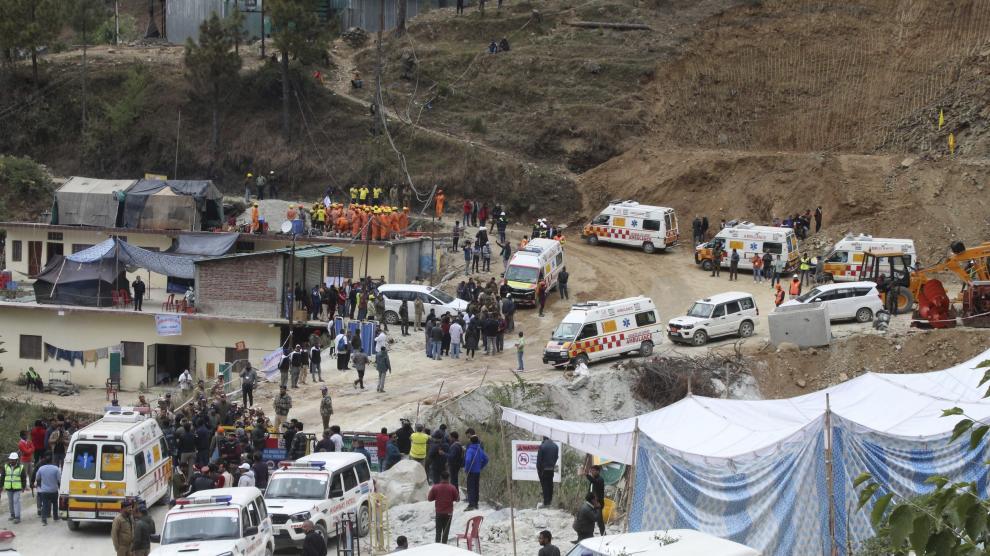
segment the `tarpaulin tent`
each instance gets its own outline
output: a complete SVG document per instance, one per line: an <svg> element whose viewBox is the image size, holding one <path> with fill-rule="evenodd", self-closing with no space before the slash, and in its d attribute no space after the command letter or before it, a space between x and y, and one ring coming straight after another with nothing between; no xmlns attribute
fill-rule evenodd
<svg viewBox="0 0 990 556"><path fill-rule="evenodd" d="M168 252L172 253L205 257L215 257L227 254L235 244L239 236L237 232L225 233L213 233L207 232L199 233L192 232L179 234L175 244Z"/></svg>
<svg viewBox="0 0 990 556"><path fill-rule="evenodd" d="M665 408L635 418L605 423L582 423L546 418L503 408L503 420L539 435L544 435L588 452L630 464L635 457L636 477L630 521L631 530L694 528L753 546L768 554L823 554L832 551L828 517L833 516L837 528L833 544L840 554L873 535L867 511L855 511L856 494L851 482L860 472L870 471L885 488L907 497L931 491L925 480L937 473L954 481L975 481L982 496L987 496L987 440L970 450L967 437L950 443L948 439L960 417L942 417L942 410L957 406L974 419L990 420L990 404L979 385L984 371L975 367L990 356L989 351L972 360L942 371L919 374L865 374L831 388L790 399L754 401L715 399L692 395ZM831 457L832 491L825 480L827 457ZM829 455L824 449L830 442L834 449Z"/></svg>
<svg viewBox="0 0 990 556"><path fill-rule="evenodd" d="M124 267L115 265L112 260L100 260L88 263L66 261L62 256L56 255L41 272L34 283L35 296L38 303L101 307L113 305L111 291L128 288Z"/></svg>
<svg viewBox="0 0 990 556"><path fill-rule="evenodd" d="M116 227L118 223L119 205L123 193L135 184L136 180L103 180L76 176L71 178L55 192L56 208L53 224L68 225L79 225L105 227Z"/></svg>
<svg viewBox="0 0 990 556"><path fill-rule="evenodd" d="M126 192L123 213L123 226L127 228L142 229L163 229L196 231L221 225L223 221L222 194L211 181L205 180L188 181L184 180L140 180Z"/></svg>
<svg viewBox="0 0 990 556"><path fill-rule="evenodd" d="M190 279L194 277L194 257L150 251L130 245L117 238L110 238L98 244L74 254L65 257L69 262L88 263L104 260L115 261L118 265L130 269L143 268L162 275Z"/></svg>

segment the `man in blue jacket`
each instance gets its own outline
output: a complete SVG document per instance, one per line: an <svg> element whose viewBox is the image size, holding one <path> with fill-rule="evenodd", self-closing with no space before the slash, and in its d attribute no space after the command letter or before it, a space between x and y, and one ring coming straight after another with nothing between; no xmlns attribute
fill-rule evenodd
<svg viewBox="0 0 990 556"><path fill-rule="evenodd" d="M536 463L537 471L542 490L543 500L541 507L547 507L551 505L553 494L555 468L559 457L559 449L555 442L544 436L537 453Z"/></svg>
<svg viewBox="0 0 990 556"><path fill-rule="evenodd" d="M467 491L468 503L466 511L477 510L479 501L480 477L481 472L487 464L489 459L482 446L478 436L474 435L470 439L470 443L465 452L464 459L464 469L467 476Z"/></svg>

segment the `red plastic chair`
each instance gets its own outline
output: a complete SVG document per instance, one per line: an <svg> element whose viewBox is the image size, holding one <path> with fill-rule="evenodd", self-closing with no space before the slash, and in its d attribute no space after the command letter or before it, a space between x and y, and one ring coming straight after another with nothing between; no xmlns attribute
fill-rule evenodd
<svg viewBox="0 0 990 556"><path fill-rule="evenodd" d="M126 306L131 304L132 300L131 296L129 294L128 290L123 288L119 290L119 295L121 302L122 306Z"/></svg>
<svg viewBox="0 0 990 556"><path fill-rule="evenodd" d="M116 307L120 306L121 302L121 301L117 292L118 291L111 290L111 295L112 307Z"/></svg>
<svg viewBox="0 0 990 556"><path fill-rule="evenodd" d="M477 553L481 555L480 530L480 525L483 520L483 516L476 516L471 518L467 521L464 534L456 534L456 544L459 548L459 541L462 539L466 540L468 550L474 552L477 546Z"/></svg>
<svg viewBox="0 0 990 556"><path fill-rule="evenodd" d="M170 294L166 300L162 305L162 312L176 311L175 294Z"/></svg>

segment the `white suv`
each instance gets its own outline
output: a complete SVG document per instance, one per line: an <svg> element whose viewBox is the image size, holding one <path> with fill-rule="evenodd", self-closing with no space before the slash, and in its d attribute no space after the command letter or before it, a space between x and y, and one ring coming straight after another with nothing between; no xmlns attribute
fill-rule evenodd
<svg viewBox="0 0 990 556"><path fill-rule="evenodd" d="M414 303L417 298L422 299L425 311L424 319L431 309L435 309L435 314L439 317L445 312L450 312L453 316L458 312L466 311L468 305L466 301L456 298L441 290L430 286L407 284L385 284L378 288L379 294L385 296L385 314L383 320L388 324L397 324L399 320L399 310L403 300L408 301L409 318L413 320L414 312Z"/></svg>
<svg viewBox="0 0 990 556"><path fill-rule="evenodd" d="M272 556L275 550L272 523L261 491L254 487L235 487L200 491L178 500L166 515L161 535L153 535L151 540L162 544L152 552L150 556L182 556L190 553L237 556Z"/></svg>
<svg viewBox="0 0 990 556"><path fill-rule="evenodd" d="M837 320L854 319L858 322L863 323L871 321L876 313L883 309L883 303L875 283L868 281L858 281L820 285L794 299L785 302L781 306L790 306L808 303L823 303L827 308L830 320Z"/></svg>
<svg viewBox="0 0 990 556"><path fill-rule="evenodd" d="M744 338L750 336L754 333L759 313L752 295L744 292L727 292L696 301L685 316L674 318L668 322L668 337L671 341L699 346L706 344L709 339L730 335L737 335Z"/></svg>
<svg viewBox="0 0 990 556"><path fill-rule="evenodd" d="M362 454L350 452L316 452L290 463L284 463L271 474L265 493L265 499L271 514L277 548L291 546L301 548L306 535L301 528L303 521L309 520L313 522L316 530L325 540L336 535L337 531L336 523L348 516L357 523L357 536L365 536L370 528L370 495L376 491L368 462Z"/></svg>

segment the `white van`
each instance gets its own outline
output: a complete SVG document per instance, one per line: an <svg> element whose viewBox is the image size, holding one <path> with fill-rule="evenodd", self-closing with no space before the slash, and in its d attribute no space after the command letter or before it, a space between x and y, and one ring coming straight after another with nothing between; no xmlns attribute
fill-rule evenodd
<svg viewBox="0 0 990 556"><path fill-rule="evenodd" d="M358 537L366 535L370 529L370 496L376 491L367 459L359 453L347 452L316 452L292 462L283 463L271 474L265 493L265 499L271 512L277 549L288 546L301 547L305 537L301 527L302 522L308 520L313 522L317 531L327 539L336 535L336 523L350 514L350 519L356 521Z"/></svg>
<svg viewBox="0 0 990 556"><path fill-rule="evenodd" d="M862 267L864 253L868 251L877 252L899 252L909 256L911 267L917 263L916 249L912 239L877 238L864 234L855 235L849 234L835 244L830 251L824 258L821 272L826 281L830 279L834 281L857 281Z"/></svg>
<svg viewBox="0 0 990 556"><path fill-rule="evenodd" d="M830 321L853 319L861 323L869 322L883 307L883 302L876 283L868 281L858 281L833 284L822 284L795 298L784 302L781 306L789 306L810 303L823 303L827 308Z"/></svg>
<svg viewBox="0 0 990 556"><path fill-rule="evenodd" d="M793 229L789 228L755 225L749 222L741 222L721 229L711 241L697 245L695 251L695 262L708 272L712 270L713 250L716 244L721 246L724 256L721 261L721 266L728 268L732 250L736 249L740 257L738 269L752 269L752 258L754 254L770 253L776 260L777 254L786 261L785 270L796 268L800 258L797 239Z"/></svg>
<svg viewBox="0 0 990 556"><path fill-rule="evenodd" d="M696 301L688 311L687 315L670 320L668 324L668 337L671 341L699 346L706 344L709 339L730 335L737 335L743 338L751 336L755 330L759 311L751 294L743 292L726 292Z"/></svg>
<svg viewBox="0 0 990 556"><path fill-rule="evenodd" d="M735 542L690 529L672 529L668 530L640 532L594 537L582 540L568 552L565 556L621 556L634 554L638 556L685 556L689 555L708 556L761 556L757 550Z"/></svg>
<svg viewBox="0 0 990 556"><path fill-rule="evenodd" d="M220 555L243 556L272 556L275 550L272 523L261 491L254 487L234 487L199 491L177 501L166 515L161 535L152 535L152 541L162 544L151 552L150 556Z"/></svg>
<svg viewBox="0 0 990 556"><path fill-rule="evenodd" d="M383 320L388 324L397 324L399 320L399 310L403 300L408 301L409 318L414 319L414 303L417 298L422 299L425 310L424 316L429 313L430 309L434 309L438 317L445 312L449 312L453 315L466 310L468 305L466 301L454 297L442 290L431 286L408 284L386 284L378 287L378 294L384 296L386 309Z"/></svg>
<svg viewBox="0 0 990 556"><path fill-rule="evenodd" d="M564 256L562 247L559 241L543 238L530 240L523 249L516 251L508 263L504 276L509 293L518 305L536 305L536 299L535 294L538 282L545 281L548 292L556 287L559 274L564 269Z"/></svg>
<svg viewBox="0 0 990 556"><path fill-rule="evenodd" d="M119 512L122 499L140 497L149 505L171 498L172 463L163 434L157 422L137 411L122 408L108 413L101 419L73 433L65 457L59 492L59 514L67 522L69 529L76 530L81 522L111 522Z"/></svg>
<svg viewBox="0 0 990 556"><path fill-rule="evenodd" d="M652 354L653 347L662 340L663 327L659 322L658 312L652 299L642 296L611 301L591 301L574 305L555 330L544 351L543 362L556 366L585 363L637 350L643 357Z"/></svg>
<svg viewBox="0 0 990 556"><path fill-rule="evenodd" d="M597 245L600 241L638 247L647 253L653 253L658 249L662 250L676 243L679 238L678 222L673 208L658 206L642 205L634 201L613 201L583 229L582 236L590 245Z"/></svg>

